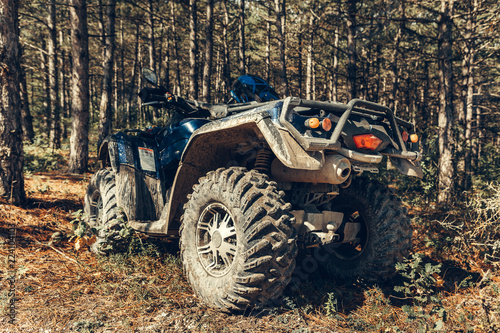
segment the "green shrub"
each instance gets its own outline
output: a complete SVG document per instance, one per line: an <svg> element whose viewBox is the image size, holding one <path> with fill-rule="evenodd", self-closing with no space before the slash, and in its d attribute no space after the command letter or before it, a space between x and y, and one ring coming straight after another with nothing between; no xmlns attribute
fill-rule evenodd
<svg viewBox="0 0 500 333"><path fill-rule="evenodd" d="M396 264L396 268L401 276L405 279L402 286L395 286L394 290L403 294L414 302L414 306L405 305L401 308L408 316L408 320L416 320L421 330L428 332L431 328L428 324L428 320L435 320L433 329L438 330L442 330L446 319L446 312L436 291L436 277L441 271L441 264L434 265L431 263L424 263L422 254L416 253L410 258L406 259L401 263Z"/></svg>

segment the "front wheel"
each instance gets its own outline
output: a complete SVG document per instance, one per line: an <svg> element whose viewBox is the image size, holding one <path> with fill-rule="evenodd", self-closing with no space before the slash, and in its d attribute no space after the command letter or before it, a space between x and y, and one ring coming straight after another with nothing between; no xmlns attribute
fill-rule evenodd
<svg viewBox="0 0 500 333"><path fill-rule="evenodd" d="M351 235L350 242L339 244L331 244L321 247L326 252L324 265L331 276L342 279L349 279L359 277L369 281L385 280L395 275L395 264L407 256L411 247L411 239L412 233L409 220L400 200L386 187L379 183L370 181L364 178L358 178L332 202L332 210L344 213L344 219L341 228L343 232Z"/></svg>
<svg viewBox="0 0 500 333"><path fill-rule="evenodd" d="M206 177L201 178L185 206L185 212L182 218L181 237L181 254L186 275L196 294L210 306L226 310L243 310L248 307L263 305L279 296L288 283L295 266L295 259L297 248L294 236L293 219L289 212L290 206L282 200L283 193L278 193L275 183L268 181L267 176L256 172L234 167L209 172Z"/></svg>

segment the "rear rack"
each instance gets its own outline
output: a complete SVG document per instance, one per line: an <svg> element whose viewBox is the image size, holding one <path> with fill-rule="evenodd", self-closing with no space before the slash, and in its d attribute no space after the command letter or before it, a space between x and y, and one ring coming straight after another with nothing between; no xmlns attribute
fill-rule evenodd
<svg viewBox="0 0 500 333"><path fill-rule="evenodd" d="M414 128L412 124L396 117L391 109L385 106L375 103L358 99L353 99L347 104L306 100L295 97L289 97L285 99L282 111L280 117L280 122L307 151L312 151L328 149L339 151L340 153L348 151L340 145L339 138L346 123L351 115L378 117L387 120L392 130L391 134L402 150L392 149L389 155L393 157L397 157L414 160L418 160L421 158L419 153L414 151L407 151L405 143L402 138L398 125L410 129ZM316 108L342 115L341 116L330 138L331 139L305 137L293 126L289 120L289 116L295 107L303 107ZM378 154L365 154L354 152L357 155L366 155L363 161L374 160L374 156L381 156Z"/></svg>

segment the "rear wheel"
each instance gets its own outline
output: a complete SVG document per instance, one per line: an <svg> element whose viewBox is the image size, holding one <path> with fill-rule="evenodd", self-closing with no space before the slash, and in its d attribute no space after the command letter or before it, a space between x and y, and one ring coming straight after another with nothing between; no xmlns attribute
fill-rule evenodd
<svg viewBox="0 0 500 333"><path fill-rule="evenodd" d="M294 236L293 219L289 212L290 206L282 200L283 193L278 193L275 183L268 181L267 176L254 171L247 171L242 168L228 168L209 172L206 177L201 178L185 207L185 212L182 218L181 237L181 251L185 272L196 294L208 305L225 310L243 310L248 307L263 305L279 296L290 280L295 264L297 249Z"/></svg>
<svg viewBox="0 0 500 333"><path fill-rule="evenodd" d="M327 259L324 263L328 273L334 277L344 279L360 277L370 281L382 280L392 277L395 272L395 264L407 256L411 247L411 239L412 233L409 220L400 200L387 188L379 183L373 182L363 178L358 178L332 202L332 210L344 213L344 219L340 230L345 233L353 235L351 242L340 244L332 244L321 247L327 254Z"/></svg>
<svg viewBox="0 0 500 333"><path fill-rule="evenodd" d="M115 177L115 173L109 168L99 170L93 175L90 181L85 198L84 207L84 212L87 219L87 223L91 230L96 236L96 240L90 247L92 252L100 254L106 254L112 252L121 252L127 245L122 231L126 228L125 216L121 212L117 204Z"/></svg>

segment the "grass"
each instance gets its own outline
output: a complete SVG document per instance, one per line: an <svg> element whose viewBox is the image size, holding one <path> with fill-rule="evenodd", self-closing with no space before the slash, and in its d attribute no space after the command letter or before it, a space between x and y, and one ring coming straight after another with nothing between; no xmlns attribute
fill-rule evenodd
<svg viewBox="0 0 500 333"><path fill-rule="evenodd" d="M108 257L95 256L85 247L77 251L71 222L75 212L82 208L84 195L89 175L77 176L45 171L27 175L25 184L30 200L23 208L0 203L0 279L0 291L8 290L6 251L8 223L15 223L17 232L16 265L17 269L16 290L17 325L11 326L5 315L9 300L7 292L0 293L0 332L25 332L45 330L56 332L295 332L421 332L429 331L492 332L500 330L500 277L497 264L486 256L490 248L480 245L479 221L481 214L491 218L485 203L473 212L458 209L445 212L427 207L409 206L414 228L413 247L414 256L401 266L401 274L384 284L370 285L361 280L348 283L336 283L322 276L320 271L315 271L296 288L291 285L285 291L281 302L269 308L249 310L243 314L227 314L208 308L195 297L183 274L177 244L146 238L141 239L143 246L128 254L115 254ZM498 221L488 221L484 226L490 233L497 230ZM478 220L472 225L473 214Z"/></svg>

